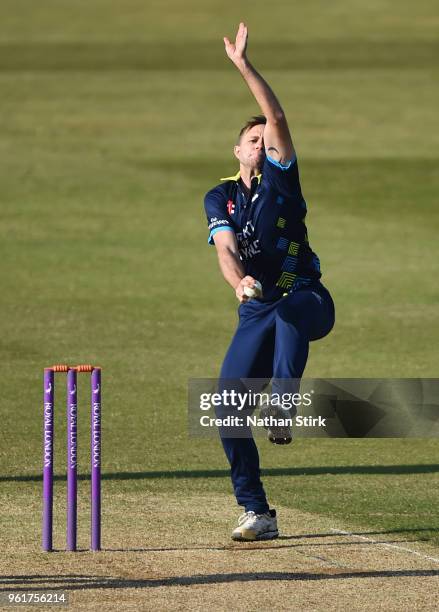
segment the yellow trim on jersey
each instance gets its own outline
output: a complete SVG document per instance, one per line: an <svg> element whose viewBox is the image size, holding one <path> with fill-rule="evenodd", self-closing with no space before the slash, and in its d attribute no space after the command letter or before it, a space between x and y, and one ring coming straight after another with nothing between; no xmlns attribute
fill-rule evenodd
<svg viewBox="0 0 439 612"><path fill-rule="evenodd" d="M232 181L237 181L241 178L240 171L238 171L236 175L233 176L220 178L221 181L229 181L234 180ZM262 174L258 174L260 175L256 175L258 180L258 183L259 185L262 179Z"/></svg>
<svg viewBox="0 0 439 612"><path fill-rule="evenodd" d="M228 177L220 178L221 181L228 181L232 180L237 181L240 179L240 171L238 171L236 175Z"/></svg>

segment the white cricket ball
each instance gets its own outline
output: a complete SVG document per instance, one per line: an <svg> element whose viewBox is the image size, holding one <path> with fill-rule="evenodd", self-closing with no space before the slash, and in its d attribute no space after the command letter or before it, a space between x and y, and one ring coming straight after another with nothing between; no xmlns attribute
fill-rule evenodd
<svg viewBox="0 0 439 612"><path fill-rule="evenodd" d="M260 282L256 280L253 288L246 286L244 286L244 293L247 297L252 298L258 298L262 297L262 286Z"/></svg>

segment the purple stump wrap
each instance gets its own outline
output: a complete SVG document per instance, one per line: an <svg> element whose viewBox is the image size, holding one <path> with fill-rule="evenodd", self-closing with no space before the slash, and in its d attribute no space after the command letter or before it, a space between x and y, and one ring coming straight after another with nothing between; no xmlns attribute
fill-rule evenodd
<svg viewBox="0 0 439 612"><path fill-rule="evenodd" d="M66 546L68 551L75 551L77 546L77 371L71 368L67 373L67 476L67 517Z"/></svg>
<svg viewBox="0 0 439 612"><path fill-rule="evenodd" d="M101 368L96 368L92 370L91 379L91 550L95 551L100 550L101 546Z"/></svg>
<svg viewBox="0 0 439 612"><path fill-rule="evenodd" d="M53 506L53 473L54 451L54 372L50 369L44 369L44 405L43 428L43 508L42 531L42 547L44 551L52 551Z"/></svg>

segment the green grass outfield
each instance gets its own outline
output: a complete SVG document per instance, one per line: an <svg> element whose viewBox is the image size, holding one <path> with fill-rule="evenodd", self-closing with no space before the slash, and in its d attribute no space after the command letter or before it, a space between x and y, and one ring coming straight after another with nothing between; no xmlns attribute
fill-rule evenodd
<svg viewBox="0 0 439 612"><path fill-rule="evenodd" d="M312 2L278 2L273 10L263 1L186 2L3 0L0 7L0 248L1 252L0 343L0 476L3 507L24 495L37 509L34 523L23 526L4 509L0 532L10 540L31 532L38 547L41 482L42 369L53 362L96 362L103 366L103 437L104 503L111 506L113 493L232 493L223 454L218 442L188 438L186 426L187 379L216 376L236 322L236 300L219 275L214 249L208 248L202 196L220 178L236 171L231 150L239 126L258 109L222 51L222 35L232 35L238 20L247 19L250 30L249 54L278 94L288 114L298 153L303 192L307 201L310 242L322 260L324 280L336 299L337 327L327 339L312 346L307 377L437 377L439 336L438 283L439 262L438 153L439 149L437 12L434 2ZM339 528L360 526L439 544L438 442L434 440L300 440L285 449L260 442L265 484L273 503L329 516ZM87 471L86 404L81 415L80 470ZM62 429L57 433L57 475L64 472ZM62 428L63 393L58 393L57 425Z"/></svg>

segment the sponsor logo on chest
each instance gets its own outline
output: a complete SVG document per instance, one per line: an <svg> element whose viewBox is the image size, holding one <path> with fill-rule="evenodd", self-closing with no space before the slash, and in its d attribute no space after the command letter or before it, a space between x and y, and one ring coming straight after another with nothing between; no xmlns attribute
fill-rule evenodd
<svg viewBox="0 0 439 612"><path fill-rule="evenodd" d="M250 259L261 252L260 244L258 239L254 239L254 227L251 221L248 221L244 227L241 232L237 233L236 236L238 243L241 260L246 260Z"/></svg>

